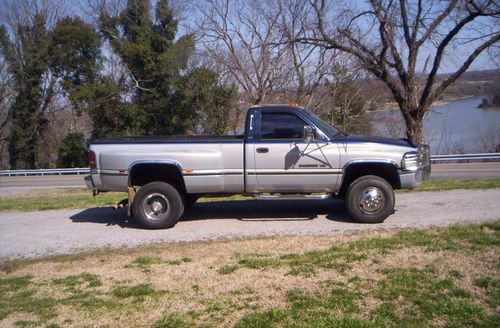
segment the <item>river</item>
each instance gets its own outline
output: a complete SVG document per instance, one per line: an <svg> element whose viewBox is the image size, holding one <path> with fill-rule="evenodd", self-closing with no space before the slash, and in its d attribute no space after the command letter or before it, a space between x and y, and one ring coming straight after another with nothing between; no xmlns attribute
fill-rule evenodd
<svg viewBox="0 0 500 328"><path fill-rule="evenodd" d="M478 107L484 97L473 97L452 101L446 104L432 106L424 122L424 131L426 142L431 145L431 154L462 153L472 153L494 151L500 144L500 109L496 108L483 109ZM404 123L399 110L374 111L368 114L377 135L393 137L404 137Z"/></svg>

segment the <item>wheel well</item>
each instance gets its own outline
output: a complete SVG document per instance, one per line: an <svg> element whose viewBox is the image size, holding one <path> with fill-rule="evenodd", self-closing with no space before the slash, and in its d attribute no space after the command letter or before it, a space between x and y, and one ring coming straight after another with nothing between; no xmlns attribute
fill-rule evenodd
<svg viewBox="0 0 500 328"><path fill-rule="evenodd" d="M391 185L393 189L401 189L401 184L397 168L395 165L388 163L356 163L348 166L344 169L342 185L339 194L342 196L344 196L351 183L358 178L364 176L368 175L372 175L377 176L387 181Z"/></svg>
<svg viewBox="0 0 500 328"><path fill-rule="evenodd" d="M154 163L142 163L133 166L129 172L129 186L142 186L148 183L157 181L169 183L178 189L179 191L186 192L185 183L180 169L176 166L172 164Z"/></svg>

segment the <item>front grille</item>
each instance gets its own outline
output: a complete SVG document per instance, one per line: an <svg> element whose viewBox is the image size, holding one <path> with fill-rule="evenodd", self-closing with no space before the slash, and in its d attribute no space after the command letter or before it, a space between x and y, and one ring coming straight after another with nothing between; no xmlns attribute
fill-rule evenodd
<svg viewBox="0 0 500 328"><path fill-rule="evenodd" d="M401 166L403 169L410 170L417 170L418 168L421 164L421 157L419 153L417 152L409 152L404 155L402 161Z"/></svg>
<svg viewBox="0 0 500 328"><path fill-rule="evenodd" d="M423 168L423 180L426 180L430 178L431 170L431 161L430 150L430 146L425 144L422 144L418 146L418 151L421 157L421 164Z"/></svg>

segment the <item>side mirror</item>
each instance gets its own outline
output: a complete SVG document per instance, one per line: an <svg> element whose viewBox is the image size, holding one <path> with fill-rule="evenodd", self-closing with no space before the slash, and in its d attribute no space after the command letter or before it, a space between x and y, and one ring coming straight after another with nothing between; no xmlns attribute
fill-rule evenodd
<svg viewBox="0 0 500 328"><path fill-rule="evenodd" d="M303 136L304 142L305 142L309 143L314 141L314 130L312 126L308 125L307 125L305 126L304 127L304 131Z"/></svg>

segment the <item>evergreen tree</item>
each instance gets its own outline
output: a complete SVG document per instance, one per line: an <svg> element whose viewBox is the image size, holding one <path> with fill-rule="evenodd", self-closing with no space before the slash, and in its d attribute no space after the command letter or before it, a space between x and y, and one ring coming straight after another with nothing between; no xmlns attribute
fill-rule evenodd
<svg viewBox="0 0 500 328"><path fill-rule="evenodd" d="M43 94L42 83L48 67L47 50L48 33L44 16L36 12L32 21L18 23L17 29L13 31L11 39L5 26L0 26L0 51L8 65L13 78L16 95L9 112L9 118L12 126L9 141L9 161L12 170L20 167L33 168L37 167L37 146L40 134L47 123L42 102ZM50 99L50 95L45 96Z"/></svg>
<svg viewBox="0 0 500 328"><path fill-rule="evenodd" d="M94 84L99 75L101 67L101 39L95 30L78 17L66 17L57 21L55 28L51 31L48 49L48 57L51 73L59 79L63 89L75 110L80 111L85 104L94 98Z"/></svg>
<svg viewBox="0 0 500 328"><path fill-rule="evenodd" d="M157 0L153 17L150 16L150 0L129 0L125 9L120 15L112 17L103 12L100 21L100 30L112 46L113 50L120 56L129 73L130 81L134 86L131 103L125 107L125 120L134 120L128 114L137 115L134 131L138 130L138 124L142 125L141 134L150 135L162 135L181 134L195 127L198 120L214 109L230 105L235 94L234 88L219 84L217 73L204 69L195 69L190 72L188 68L188 61L193 55L195 43L192 35L177 36L177 22L167 0ZM217 91L221 96L217 100L202 93L208 91ZM217 132L225 130L228 124L227 119L218 122L225 122L224 128L216 128Z"/></svg>
<svg viewBox="0 0 500 328"><path fill-rule="evenodd" d="M77 168L84 167L88 165L87 160L87 153L84 136L82 133L69 133L62 141L58 149L58 167L71 168Z"/></svg>
<svg viewBox="0 0 500 328"><path fill-rule="evenodd" d="M130 77L135 86L132 103L136 105L146 118L143 127L143 133L147 135L160 134L173 134L182 133L192 126L195 111L178 106L176 100L180 98L176 86L182 78L181 72L187 69L188 60L194 49L194 42L191 35L185 35L176 40L177 24L167 0L157 1L153 19L150 15L150 0L129 0L126 8L119 16L113 17L103 14L101 18L101 30L106 38L110 41L114 51L120 56L130 73Z"/></svg>

